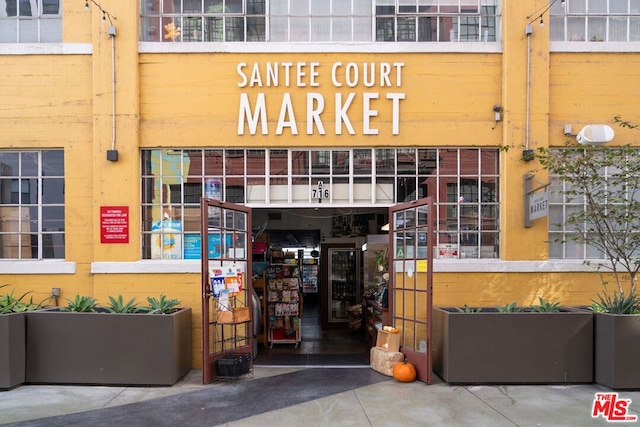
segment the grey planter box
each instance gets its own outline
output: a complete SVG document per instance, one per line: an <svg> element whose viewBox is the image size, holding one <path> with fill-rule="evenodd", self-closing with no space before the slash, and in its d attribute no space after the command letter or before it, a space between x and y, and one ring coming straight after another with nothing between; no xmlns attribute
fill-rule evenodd
<svg viewBox="0 0 640 427"><path fill-rule="evenodd" d="M533 312L501 313L494 309L486 308L480 313L460 313L454 308L433 308L433 366L436 373L450 383L515 384L593 383L593 313L581 311L564 311L557 313L537 313Z"/></svg>
<svg viewBox="0 0 640 427"><path fill-rule="evenodd" d="M640 315L626 315L603 313L594 313L594 319L595 335L594 339L595 353L595 381L600 384L615 389L640 389L640 370L637 365L640 360Z"/></svg>
<svg viewBox="0 0 640 427"><path fill-rule="evenodd" d="M92 384L115 385L173 385L191 369L192 353L191 309L187 308L170 314L69 313L57 311L43 311L27 313L27 351L26 382L44 384Z"/></svg>
<svg viewBox="0 0 640 427"><path fill-rule="evenodd" d="M11 314L0 315L0 390L7 390L12 388L25 382L26 344L26 313L15 313Z"/></svg>

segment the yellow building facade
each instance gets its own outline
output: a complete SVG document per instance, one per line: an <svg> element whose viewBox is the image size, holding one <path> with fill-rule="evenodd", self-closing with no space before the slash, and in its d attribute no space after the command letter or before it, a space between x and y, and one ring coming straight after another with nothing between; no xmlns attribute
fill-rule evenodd
<svg viewBox="0 0 640 427"><path fill-rule="evenodd" d="M85 10L83 2L61 2L61 42L49 43L0 43L0 130L0 153L56 149L64 152L64 258L43 259L6 252L0 262L1 281L23 292L31 291L35 301L50 297L52 288L61 288L61 299L88 294L103 302L118 294L144 302L147 296L166 295L193 309L193 367L200 367L200 261L155 259L144 256L142 160L144 150L212 149L427 148L495 148L499 166L499 250L493 258L437 259L434 263L434 305L502 305L515 300L524 305L537 302L539 296L568 305L588 304L600 289L600 279L577 259L549 258L548 217L533 220L531 227L524 227L523 176L531 172L541 184L548 178L537 163L523 160L523 150L562 146L573 138L564 134L566 124L576 131L589 124L607 124L616 130L612 145L637 144L636 130L615 126L613 118L637 119L639 42L551 41L546 0L500 1L497 40L472 43L190 43L141 41L140 1L101 0ZM123 243L102 242L101 207L127 207L128 239ZM21 222L5 213L2 222ZM347 206L354 201L348 198L335 206ZM265 208L269 200L252 206ZM539 14L548 24L541 28ZM288 201L273 204L282 209Z"/></svg>

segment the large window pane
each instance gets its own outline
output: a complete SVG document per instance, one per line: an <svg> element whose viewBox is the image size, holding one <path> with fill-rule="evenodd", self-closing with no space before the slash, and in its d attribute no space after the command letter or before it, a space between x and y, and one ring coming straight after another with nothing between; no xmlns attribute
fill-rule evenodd
<svg viewBox="0 0 640 427"><path fill-rule="evenodd" d="M305 17L292 17L289 19L290 27L290 34L289 41L296 42L309 40L309 18Z"/></svg>
<svg viewBox="0 0 640 427"><path fill-rule="evenodd" d="M640 18L636 17L633 17L629 18L629 41L640 41Z"/></svg>
<svg viewBox="0 0 640 427"><path fill-rule="evenodd" d="M627 37L628 28L627 23L627 18L609 18L609 32L608 41L615 42L626 41Z"/></svg>
<svg viewBox="0 0 640 427"><path fill-rule="evenodd" d="M331 18L327 17L317 17L311 20L311 41L331 41Z"/></svg>
<svg viewBox="0 0 640 427"><path fill-rule="evenodd" d="M588 4L589 14L594 14L598 13L600 14L607 13L608 0L588 0ZM625 1L620 1L618 0L618 3L625 3ZM611 2L611 3L615 3L615 0Z"/></svg>
<svg viewBox="0 0 640 427"><path fill-rule="evenodd" d="M350 41L353 39L352 32L352 20L347 17L337 17L332 19L332 41Z"/></svg>
<svg viewBox="0 0 640 427"><path fill-rule="evenodd" d="M591 16L588 20L588 40L591 41L600 41L598 42L606 41L606 18L600 17L595 18Z"/></svg>

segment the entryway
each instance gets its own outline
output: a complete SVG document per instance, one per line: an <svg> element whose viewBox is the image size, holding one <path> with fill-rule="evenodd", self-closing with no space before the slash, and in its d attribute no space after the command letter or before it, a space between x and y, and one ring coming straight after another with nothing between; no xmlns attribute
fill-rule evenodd
<svg viewBox="0 0 640 427"><path fill-rule="evenodd" d="M306 247L288 251L257 239L252 223L255 217L251 208L210 199L201 199L201 212L207 212L201 218L203 253L224 255L202 257L203 317L203 382L208 384L215 375L214 365L225 355L234 356L224 361L228 364L238 357L241 364L250 365L251 359L245 361L244 356L260 356L260 346L248 348L253 340L243 338L252 334L263 347L263 363L300 366L333 366L346 363L346 354L353 355L354 365L368 366L366 355L372 344L373 334L364 334L371 326L371 332L378 331L377 337L384 336L383 325L399 325L404 334L400 349L415 366L420 380L431 383L431 359L427 350L431 337L433 226L431 197L395 206L389 208L390 232L388 261L363 267L361 253L366 251L366 236L332 237L341 241L324 239L311 255L324 268L317 269L318 277L317 291L305 295L302 277ZM339 231L357 230L352 216L349 223L338 221ZM254 298L254 307L260 307L261 314L252 313L249 321L246 302ZM367 280L364 270L374 270L373 277L382 276L383 283ZM258 272L255 245L259 247L264 268ZM361 321L352 317L352 309L361 308ZM245 274L251 274L251 286L242 286ZM381 274L377 267L390 268L391 274ZM376 315L377 311L390 313L391 319ZM266 223L258 229L258 235L268 229ZM383 226L370 219L376 231ZM330 216L334 231L335 227L334 216ZM374 321L367 325L367 316ZM369 316L369 304L374 309ZM216 316L210 316L215 306ZM281 346L289 346L284 350L277 350ZM249 260L248 269L242 267ZM358 224L362 231L369 230Z"/></svg>
<svg viewBox="0 0 640 427"><path fill-rule="evenodd" d="M297 347L290 344L275 345L271 348L263 345L258 347L258 355L254 361L254 366L294 366L317 367L368 367L370 346L365 340L363 329L354 330L343 329L322 330L320 305L316 300L303 303L303 311L301 337L301 342Z"/></svg>
<svg viewBox="0 0 640 427"><path fill-rule="evenodd" d="M266 246L296 259L285 259L297 266L300 256L304 256L303 281L301 288L302 310L300 321L300 341L295 343L280 342L272 343L268 340L268 328L272 327L269 315L263 316L263 329L267 336L259 339L258 352L253 365L323 367L368 367L371 341L363 320L359 322L353 320L351 314L356 312L370 284L371 273L365 272L362 251L368 235L386 232L379 230L387 221L389 209L352 209L319 208L315 209L253 209L254 244L259 251ZM328 247L348 250L347 255L357 259L351 272L351 263L347 281L358 289L348 300L341 294L345 301L336 308L338 296L331 294L329 277L336 274L328 268L331 263L334 270L338 268L335 254L331 257L327 251ZM314 286L307 286L307 267L317 275ZM255 271L261 260L268 261L269 257L254 253L253 262ZM254 287L260 291L259 281L254 273ZM262 298L269 298L266 286ZM346 311L350 306L352 310L347 317ZM268 310L268 303L261 305Z"/></svg>

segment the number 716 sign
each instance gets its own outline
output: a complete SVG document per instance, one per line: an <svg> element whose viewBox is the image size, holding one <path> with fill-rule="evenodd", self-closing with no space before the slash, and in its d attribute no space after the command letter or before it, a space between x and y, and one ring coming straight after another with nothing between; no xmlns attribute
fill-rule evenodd
<svg viewBox="0 0 640 427"><path fill-rule="evenodd" d="M317 188L312 188L311 191L311 198L314 199L319 199L320 201L323 199L328 199L329 197L329 188L323 188L323 181L318 181L317 186Z"/></svg>

